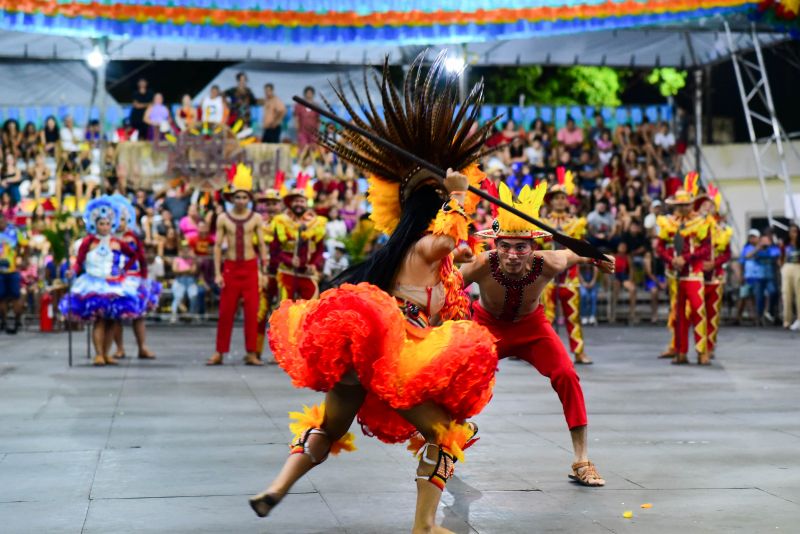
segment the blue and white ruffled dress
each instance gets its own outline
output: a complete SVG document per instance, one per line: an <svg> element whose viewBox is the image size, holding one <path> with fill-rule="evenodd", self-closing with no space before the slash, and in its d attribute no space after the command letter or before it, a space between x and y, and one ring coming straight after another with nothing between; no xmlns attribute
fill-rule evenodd
<svg viewBox="0 0 800 534"><path fill-rule="evenodd" d="M84 265L84 273L75 279L68 294L63 297L59 304L59 309L63 315L71 319L90 320L102 318L115 320L140 317L144 312L146 304L140 295L140 277L125 277L120 268L121 251L111 249L111 236L106 236L91 250L87 253Z"/></svg>

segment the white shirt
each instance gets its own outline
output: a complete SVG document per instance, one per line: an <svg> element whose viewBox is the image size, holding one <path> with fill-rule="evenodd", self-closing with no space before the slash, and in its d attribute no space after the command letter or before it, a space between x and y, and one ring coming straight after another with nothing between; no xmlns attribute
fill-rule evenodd
<svg viewBox="0 0 800 534"><path fill-rule="evenodd" d="M654 144L666 150L668 150L673 147L676 143L674 135L670 132L664 134L659 132L654 135Z"/></svg>
<svg viewBox="0 0 800 534"><path fill-rule="evenodd" d="M346 256L342 256L342 258L338 261L333 257L328 258L325 262L323 269L323 275L327 278L333 278L349 267L349 262Z"/></svg>
<svg viewBox="0 0 800 534"><path fill-rule="evenodd" d="M70 129L65 126L60 129L60 140L63 150L70 152L79 152L80 148L79 147L84 140L84 136L83 131L79 128L74 126Z"/></svg>
<svg viewBox="0 0 800 534"><path fill-rule="evenodd" d="M220 124L224 121L224 101L222 95L215 98L208 96L203 99L201 104L202 114L202 120L207 123Z"/></svg>

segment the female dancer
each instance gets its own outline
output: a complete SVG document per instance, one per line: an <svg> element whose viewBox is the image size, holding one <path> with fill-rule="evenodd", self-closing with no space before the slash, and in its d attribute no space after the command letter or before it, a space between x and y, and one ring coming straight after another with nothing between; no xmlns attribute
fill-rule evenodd
<svg viewBox="0 0 800 534"><path fill-rule="evenodd" d="M81 242L76 262L68 276L73 277L83 271L73 283L70 292L59 302L59 309L64 316L73 319L94 320L93 337L96 354L94 366L117 365L118 361L108 354L111 343L111 332L114 321L138 316L142 313L143 303L139 297L137 280L125 277L125 270L130 267L135 259L135 254L127 245L112 235L119 225L119 213L115 204L105 196L88 202L83 218L88 234ZM120 260L123 255L127 260L122 268Z"/></svg>
<svg viewBox="0 0 800 534"><path fill-rule="evenodd" d="M146 313L157 309L161 292L161 283L148 278L147 263L144 246L137 233L136 214L134 206L126 197L120 194L114 194L109 198L116 204L120 214L120 222L117 233L118 238L128 246L135 254L135 259L125 274L138 282L138 291L140 298L143 302L142 314L132 320L132 325L138 348L138 359L155 359L155 355L146 347L146 332L145 317ZM123 326L121 320L114 325L113 337L117 348L115 357L124 359L125 355L123 344Z"/></svg>
<svg viewBox="0 0 800 534"><path fill-rule="evenodd" d="M449 171L444 182L401 157L347 130L336 139L319 141L343 159L360 166L369 174L372 217L378 229L392 235L386 245L363 263L346 270L317 301L284 302L271 318L270 345L277 360L296 385L327 392L324 405L293 414L295 439L283 469L265 491L249 500L258 516L266 516L300 477L327 458L328 454L354 449L348 429L356 415L364 433L390 443L404 442L418 431L424 437L417 474L417 501L413 532L448 532L434 523L441 492L477 428L460 422L479 412L490 398L497 361L492 335L478 324L465 320L467 299L461 292L462 280L452 261L452 250L467 237L469 214L477 204L477 198L466 193L467 186L479 184L485 176L475 166L493 121L469 135L482 101L482 86L477 86L459 107L457 99L457 78L446 74L441 54L424 77L421 56L413 63L405 81L404 97L390 84L388 62L384 64L382 81L375 78L381 89L385 118L380 117L370 99L364 120L353 110L340 85L336 94L358 125ZM356 94L358 108L365 108Z"/></svg>

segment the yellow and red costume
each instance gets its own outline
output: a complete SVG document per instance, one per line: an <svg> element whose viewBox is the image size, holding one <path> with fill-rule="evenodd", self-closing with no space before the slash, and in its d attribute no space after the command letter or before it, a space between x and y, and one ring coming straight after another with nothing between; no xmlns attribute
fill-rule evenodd
<svg viewBox="0 0 800 534"><path fill-rule="evenodd" d="M312 299L318 296L318 279L324 263L324 243L327 219L317 215L310 210L300 217L290 213L282 213L275 216L271 223L270 233L272 237L269 246L269 274L276 277L279 300L294 299ZM283 199L287 204L294 196L305 196L304 191L295 189L289 192ZM295 268L292 261L296 257L300 264Z"/></svg>
<svg viewBox="0 0 800 534"><path fill-rule="evenodd" d="M709 183L708 194L714 204L715 215L709 215L708 219L711 235L711 256L710 260L713 264L712 268L704 271L704 292L707 322L707 329L706 348L709 355L713 357L718 337L725 278L725 264L731 260L731 239L733 229L722 221L718 215L721 202L721 195L718 189Z"/></svg>
<svg viewBox="0 0 800 534"><path fill-rule="evenodd" d="M262 287L259 298L258 317L257 354L262 355L264 346L266 327L272 306L277 301L278 291L276 276L268 275L268 280L266 285ZM262 232L267 249L269 250L274 239L274 235L272 231L272 217L265 213L262 213ZM256 201L281 201L281 196L277 189L267 189L266 191L257 195ZM258 250L257 236L254 236L254 245Z"/></svg>
<svg viewBox="0 0 800 534"><path fill-rule="evenodd" d="M674 363L686 363L689 323L693 325L696 351L701 362L707 355L706 339L707 333L707 320L705 304L704 271L703 263L710 258L711 238L710 224L707 218L699 216L694 212L689 212L687 216L672 215L658 217L657 224L659 231L658 237L657 254L670 266L679 255L686 261L682 268L676 269L677 287L675 303L671 312L671 320L676 358ZM683 190L679 189L667 203L674 206L693 204L697 188L697 173L690 173L686 178Z"/></svg>
<svg viewBox="0 0 800 534"><path fill-rule="evenodd" d="M580 277L577 265L558 275L545 289L543 293L543 299L545 315L548 321L553 322L556 316L556 305L560 305L569 340L571 352L576 356L582 355L584 351L584 342L580 319ZM550 211L543 221L563 233L577 239L582 239L586 236L587 228L587 220L583 217L576 217L565 211L560 212ZM560 166L557 170L557 181L549 190L546 198L547 202L556 194L572 195L574 188L573 176L570 171L566 171ZM552 248L555 244L551 241L543 248Z"/></svg>

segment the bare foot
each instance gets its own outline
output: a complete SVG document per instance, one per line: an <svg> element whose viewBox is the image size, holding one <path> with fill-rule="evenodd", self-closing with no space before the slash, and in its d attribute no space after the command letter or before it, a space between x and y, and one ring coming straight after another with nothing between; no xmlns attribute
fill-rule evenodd
<svg viewBox="0 0 800 534"><path fill-rule="evenodd" d="M122 350L118 350L113 356L114 358L119 359L124 359L126 356L125 352Z"/></svg>
<svg viewBox="0 0 800 534"><path fill-rule="evenodd" d="M593 362L589 357L585 355L585 353L574 354L574 360L575 364L582 364L586 365L593 364Z"/></svg>
<svg viewBox="0 0 800 534"><path fill-rule="evenodd" d="M260 359L257 354L253 353L249 353L245 356L244 361L246 365L257 366L263 366L264 364Z"/></svg>
<svg viewBox="0 0 800 534"><path fill-rule="evenodd" d="M249 503L251 507L258 517L264 517L268 516L271 510L279 503L281 499L274 495L267 492L263 492L250 498Z"/></svg>
<svg viewBox="0 0 800 534"><path fill-rule="evenodd" d="M155 359L156 355L149 350L149 349L145 347L139 352L138 357L140 359Z"/></svg>
<svg viewBox="0 0 800 534"><path fill-rule="evenodd" d="M435 525L429 528L416 528L412 529L412 534L455 534L454 532L443 527L438 525Z"/></svg>
<svg viewBox="0 0 800 534"><path fill-rule="evenodd" d="M222 365L223 363L223 354L219 353L220 352L216 352L207 360L206 364L207 366Z"/></svg>

